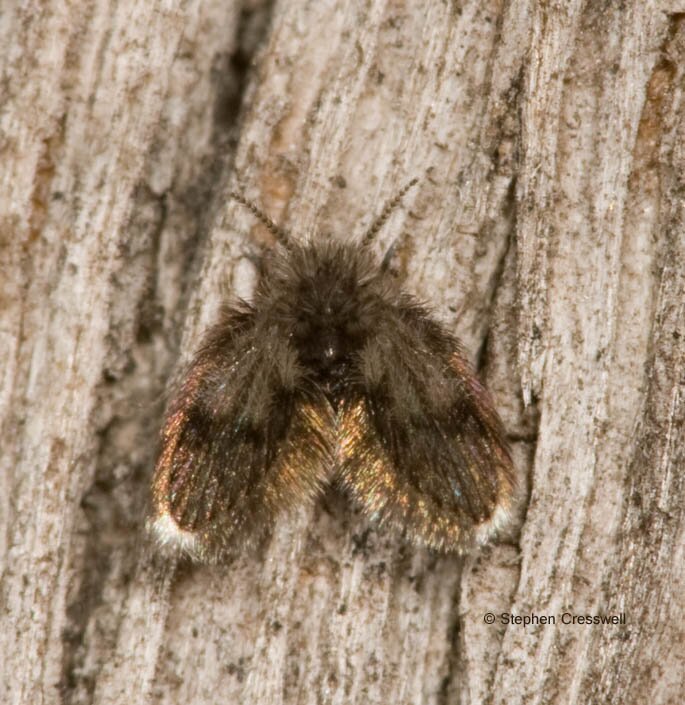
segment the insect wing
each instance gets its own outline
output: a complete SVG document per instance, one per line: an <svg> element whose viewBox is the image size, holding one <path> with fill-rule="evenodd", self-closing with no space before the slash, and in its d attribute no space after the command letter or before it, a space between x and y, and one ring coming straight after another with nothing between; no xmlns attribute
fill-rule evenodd
<svg viewBox="0 0 685 705"><path fill-rule="evenodd" d="M479 383L455 340L433 323L417 306L398 313L368 343L360 357L356 380L350 387L341 408L339 423L339 481L372 519L405 529L413 540L436 549L461 551L476 543L484 543L507 520L515 484L514 470L501 423L487 390Z"/></svg>
<svg viewBox="0 0 685 705"><path fill-rule="evenodd" d="M169 406L162 432L162 447L152 483L153 515L149 524L158 542L198 559L213 561L238 542L253 539L270 527L279 512L314 497L329 477L334 441L334 418L330 405L320 393L302 380L286 338L256 330L248 316L228 315L210 333Z"/></svg>

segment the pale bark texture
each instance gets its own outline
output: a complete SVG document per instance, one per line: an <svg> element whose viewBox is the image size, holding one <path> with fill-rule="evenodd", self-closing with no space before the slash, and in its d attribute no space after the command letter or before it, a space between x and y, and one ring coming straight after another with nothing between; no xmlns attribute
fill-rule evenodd
<svg viewBox="0 0 685 705"><path fill-rule="evenodd" d="M492 705L682 703L685 687L685 15L679 3L516 0L318 1L146 0L4 1L0 5L0 361L0 576L0 702L23 705L167 703ZM463 341L497 400L511 440L521 486L517 522L493 546L466 558L433 554L370 524L333 491L311 508L283 517L268 545L225 566L201 567L157 561L143 531L147 497L167 389L228 292L249 298L255 278L253 251L271 238L227 193L237 186L297 237L357 239L389 198L414 175L421 179L378 236L379 257L395 241L397 274ZM562 624L563 615L625 614L624 625ZM556 624L506 625L501 614L556 616Z"/></svg>

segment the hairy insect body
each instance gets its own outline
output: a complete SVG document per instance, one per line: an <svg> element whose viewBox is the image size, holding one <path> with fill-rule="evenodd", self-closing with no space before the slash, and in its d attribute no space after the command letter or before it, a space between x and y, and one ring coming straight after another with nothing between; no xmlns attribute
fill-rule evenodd
<svg viewBox="0 0 685 705"><path fill-rule="evenodd" d="M361 246L330 242L296 245L279 232L283 244L267 253L252 303L229 303L197 352L169 406L162 432L162 447L152 484L154 510L150 523L157 540L201 560L214 560L267 531L284 509L315 499L331 481L340 487L374 520L404 530L412 541L437 549L462 551L489 538L506 521L515 486L514 472L502 425L490 397L469 366L457 340L432 318L428 310L403 291L384 267L376 265L366 238ZM238 197L271 227L277 227L251 204Z"/></svg>

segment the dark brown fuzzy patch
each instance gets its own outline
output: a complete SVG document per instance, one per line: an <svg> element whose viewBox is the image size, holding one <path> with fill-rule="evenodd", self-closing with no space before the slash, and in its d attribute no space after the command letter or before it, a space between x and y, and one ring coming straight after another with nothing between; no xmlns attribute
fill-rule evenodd
<svg viewBox="0 0 685 705"><path fill-rule="evenodd" d="M514 472L502 425L489 396L466 361L459 343L374 260L366 239L360 247L327 242L299 246L284 237L281 245L266 254L253 302L228 305L200 347L168 409L162 432L162 448L153 480L154 515L150 521L159 539L202 560L215 560L269 530L280 511L317 497L328 483L338 483L372 519L404 529L411 540L444 551L461 551L488 538L505 516L514 491Z"/></svg>

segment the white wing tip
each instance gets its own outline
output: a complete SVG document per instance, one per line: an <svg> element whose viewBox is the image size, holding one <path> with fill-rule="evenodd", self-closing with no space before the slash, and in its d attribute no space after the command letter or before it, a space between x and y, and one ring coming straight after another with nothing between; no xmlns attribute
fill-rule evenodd
<svg viewBox="0 0 685 705"><path fill-rule="evenodd" d="M488 543L493 537L498 534L509 525L512 519L511 507L507 504L499 504L488 521L483 523L478 526L475 532L475 538L477 543L481 545Z"/></svg>
<svg viewBox="0 0 685 705"><path fill-rule="evenodd" d="M174 520L168 513L164 513L155 519L148 522L148 529L160 547L174 550L178 552L193 556L197 555L200 551L201 543L195 533L180 528Z"/></svg>

